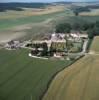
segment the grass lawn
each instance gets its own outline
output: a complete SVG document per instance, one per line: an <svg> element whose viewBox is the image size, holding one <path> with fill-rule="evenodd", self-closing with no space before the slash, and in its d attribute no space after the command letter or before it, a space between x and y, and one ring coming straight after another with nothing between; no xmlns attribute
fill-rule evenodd
<svg viewBox="0 0 99 100"><path fill-rule="evenodd" d="M43 94L47 88L48 85L52 78L57 72L61 70L67 66L72 62L70 61L66 62L68 61L52 60L46 60L36 59L28 57L28 50L25 50L21 49L23 50L12 51L0 50L0 100L31 100L32 97L32 100L39 100L40 96L43 95Z"/></svg>

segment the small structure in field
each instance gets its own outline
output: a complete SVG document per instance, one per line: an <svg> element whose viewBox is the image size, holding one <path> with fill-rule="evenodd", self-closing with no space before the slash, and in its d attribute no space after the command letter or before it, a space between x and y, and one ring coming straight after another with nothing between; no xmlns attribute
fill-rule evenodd
<svg viewBox="0 0 99 100"><path fill-rule="evenodd" d="M18 41L14 41L13 40L9 41L7 44L6 42L5 48L9 50L15 50L19 48L20 48L20 42Z"/></svg>

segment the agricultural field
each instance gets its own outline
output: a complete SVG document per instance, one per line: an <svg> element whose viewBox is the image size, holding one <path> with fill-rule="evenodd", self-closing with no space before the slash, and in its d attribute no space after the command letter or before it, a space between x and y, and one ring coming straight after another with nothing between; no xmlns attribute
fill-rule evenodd
<svg viewBox="0 0 99 100"><path fill-rule="evenodd" d="M28 56L29 50L25 50L23 49L15 51L9 51L2 49L1 48L3 46L0 46L0 96L0 100L39 100L44 94L43 100L65 100L63 99L70 100L99 100L99 95L98 97L99 89L99 80L98 78L99 74L98 69L99 71L99 66L98 68L99 63L98 61L99 57L98 55L94 55L95 53L91 54L87 54L86 56L82 58L78 61L73 64L74 65L68 66L74 61L64 61L52 59L48 60L44 60L31 58ZM63 6L49 6L44 9L24 8L23 9L25 10L21 11L15 11L9 10L5 12L0 12L0 43L3 42L7 42L14 39L26 40L33 39L31 40L37 39L41 39L42 35L48 34L49 33L53 33L55 30L55 25L61 22L65 22L73 24L73 23L77 22L82 23L87 21L90 22L94 22L99 19L99 14L95 15L95 12L94 14L89 16L89 14L82 14L79 16L74 16L73 12L69 9ZM99 42L99 38L95 37L93 43L91 47L91 50L98 53L99 49L97 43ZM55 76L56 74L56 76L53 81L53 77ZM62 48L65 48L64 44ZM50 84L51 80L52 82L50 86ZM96 14L98 11L97 9ZM78 44L74 44L77 45L78 47ZM65 67L70 66L67 68Z"/></svg>
<svg viewBox="0 0 99 100"><path fill-rule="evenodd" d="M60 12L58 12L44 15L31 16L27 17L20 18L8 19L0 19L0 24L1 22L0 27L0 29L12 28L14 26L22 25L26 24L35 23L42 22L50 18L56 17L58 17L56 16L60 14L64 12L62 11ZM10 24L10 25L9 26L9 24Z"/></svg>
<svg viewBox="0 0 99 100"><path fill-rule="evenodd" d="M42 15L47 14L54 13L62 11L64 11L65 7L63 6L49 6L45 8L21 8L24 10L21 11L9 10L2 12L0 12L0 19L11 19L20 18L23 17L21 18L31 16Z"/></svg>
<svg viewBox="0 0 99 100"><path fill-rule="evenodd" d="M23 49L15 51L9 51L2 49L0 51L0 100L31 100L32 97L32 100L39 100L47 88L54 75L61 70L62 70L67 66L72 63L72 61L68 61L52 60L44 60L31 58L28 56L29 50L25 50Z"/></svg>
<svg viewBox="0 0 99 100"><path fill-rule="evenodd" d="M41 36L47 33L51 33L55 30L54 27L58 21L58 20L62 18L61 17L65 16L67 17L73 14L72 13L72 12L66 8L63 7L65 6L55 6L57 7L51 6L46 7L48 8L41 10L42 9L27 8L23 8L26 10L22 11L12 11L0 12L0 24L1 22L0 27L0 42L6 42L10 40L15 39L27 40L31 38L32 36L33 38L34 39L40 37L39 40L41 37ZM39 13L40 14L35 14L35 13ZM52 10L47 10L50 9ZM36 15L33 15L34 14Z"/></svg>
<svg viewBox="0 0 99 100"><path fill-rule="evenodd" d="M1 22L0 27L0 29L5 29L9 27L20 25L32 23L35 23L44 21L50 18L54 18L60 16L62 14L66 15L65 14L65 12L69 9L67 9L63 6L48 6L47 8L43 9L26 8L25 7L23 11L12 11L0 12L0 24ZM10 22L10 26L9 24Z"/></svg>
<svg viewBox="0 0 99 100"><path fill-rule="evenodd" d="M91 12L83 12L79 14L82 16L99 16L99 9L91 9Z"/></svg>
<svg viewBox="0 0 99 100"><path fill-rule="evenodd" d="M99 36L95 37L93 42L91 48L90 52L93 52L96 53L94 52L99 53L99 43L98 45L99 41Z"/></svg>
<svg viewBox="0 0 99 100"><path fill-rule="evenodd" d="M72 65L62 71L58 74L56 76L49 87L49 88L44 97L43 96L43 100L99 100L99 94L98 96L99 90L99 77L98 79L99 73L99 54L87 54L87 55L76 62ZM99 53L99 46L97 46L97 44L99 41L99 37L95 37L95 38L91 47L91 50L93 50L97 52L98 51Z"/></svg>

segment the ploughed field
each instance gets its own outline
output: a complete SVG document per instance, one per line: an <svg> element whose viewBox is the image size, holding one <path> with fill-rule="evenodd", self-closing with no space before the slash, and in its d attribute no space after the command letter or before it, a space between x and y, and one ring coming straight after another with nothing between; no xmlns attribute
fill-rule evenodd
<svg viewBox="0 0 99 100"><path fill-rule="evenodd" d="M72 65L67 68L66 68L58 74L56 76L52 82L48 90L43 98L43 100L99 100L99 53L98 55L97 51L99 48L99 46L96 45L99 43L99 37L95 37L91 47L91 51L92 50L95 52L93 53L85 54L87 55L76 62Z"/></svg>
<svg viewBox="0 0 99 100"><path fill-rule="evenodd" d="M29 51L23 49L15 51L8 51L1 49L0 52L0 100L34 100L39 100L44 93L47 88L48 85L53 77L57 72L61 70L67 66L72 62L70 61L66 62L68 61L52 60L45 60L30 58L28 55Z"/></svg>

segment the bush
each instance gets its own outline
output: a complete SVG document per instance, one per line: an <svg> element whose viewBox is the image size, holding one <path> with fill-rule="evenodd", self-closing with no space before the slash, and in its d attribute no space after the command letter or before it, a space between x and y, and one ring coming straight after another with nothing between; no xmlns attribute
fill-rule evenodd
<svg viewBox="0 0 99 100"><path fill-rule="evenodd" d="M42 50L41 56L47 56L48 54L48 47L46 42L42 44L43 52Z"/></svg>
<svg viewBox="0 0 99 100"><path fill-rule="evenodd" d="M71 30L71 25L68 23L62 23L57 25L56 26L56 33L69 33Z"/></svg>

